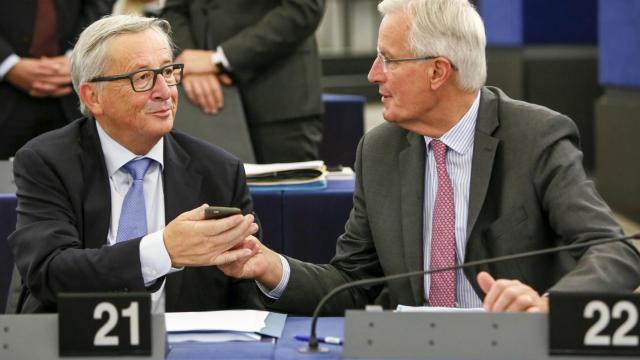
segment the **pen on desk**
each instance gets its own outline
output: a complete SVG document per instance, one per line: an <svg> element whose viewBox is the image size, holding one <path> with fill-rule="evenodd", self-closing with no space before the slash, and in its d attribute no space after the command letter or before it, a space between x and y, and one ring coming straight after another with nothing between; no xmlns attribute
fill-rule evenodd
<svg viewBox="0 0 640 360"><path fill-rule="evenodd" d="M342 345L343 343L341 338L332 336L328 336L326 337L318 337L318 341L322 343L338 345ZM309 336L303 335L297 335L294 337L296 340L303 341L309 341Z"/></svg>

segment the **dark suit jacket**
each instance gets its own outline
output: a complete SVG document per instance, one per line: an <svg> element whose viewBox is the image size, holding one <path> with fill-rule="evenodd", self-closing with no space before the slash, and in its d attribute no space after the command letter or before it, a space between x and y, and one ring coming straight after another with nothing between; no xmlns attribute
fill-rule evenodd
<svg viewBox="0 0 640 360"><path fill-rule="evenodd" d="M17 229L9 238L18 269L24 280L22 312L56 311L56 295L62 292L126 291L145 291L139 257L139 238L107 247L106 243L111 213L110 188L103 155L94 119L81 118L65 127L45 134L29 142L17 153L14 164L18 203ZM164 137L164 158L163 181L165 204L165 215L167 224L182 212L192 209L206 202L212 205L240 207L244 213L252 212L252 203L248 191L242 163L235 157L214 146L175 130ZM257 294L255 283L228 278L215 267L194 267L166 276L166 311L198 311L252 306Z"/></svg>
<svg viewBox="0 0 640 360"><path fill-rule="evenodd" d="M3 2L0 14L0 63L13 53L21 57L31 57L29 50L31 46L32 34L35 18L37 1L11 1ZM83 29L94 21L105 15L110 13L115 0L55 0L57 15L58 34L60 55L65 54L68 50L72 49L77 37ZM0 81L0 108L4 110L0 111L0 125L7 121L19 121L19 119L8 119L14 108L23 107L28 107L29 103L21 100L29 96L6 81ZM75 119L79 116L78 97L73 93L61 98L63 109L68 121Z"/></svg>
<svg viewBox="0 0 640 360"><path fill-rule="evenodd" d="M614 220L609 209L584 173L577 130L570 118L543 107L513 100L497 88L483 88L481 96L473 151L465 262L594 239L621 236L621 230ZM423 270L423 209L425 169L425 143L423 137L387 122L365 134L358 147L356 166L356 185L353 208L344 233L338 240L336 254L330 265L312 265L289 259L292 271L288 286L282 297L271 306L275 309L310 314L322 296L345 281ZM554 256L543 256L467 269L465 273L480 297L484 296L476 281L476 273L485 269L497 278L515 278L527 283L540 292L572 290L615 291L634 290L640 283L640 256L633 246L626 243L614 243L590 248L585 252L562 253ZM376 301L389 308L395 308L397 304L424 305L424 283L421 276L366 290L361 288L345 293L328 303L326 314L339 314L346 308L361 308L366 304Z"/></svg>
<svg viewBox="0 0 640 360"><path fill-rule="evenodd" d="M207 49L214 50L221 45L233 69L234 79L241 92L249 123L261 123L303 117L322 113L320 74L320 65L314 33L323 15L325 0L168 0L162 15L171 23L176 43L180 49Z"/></svg>

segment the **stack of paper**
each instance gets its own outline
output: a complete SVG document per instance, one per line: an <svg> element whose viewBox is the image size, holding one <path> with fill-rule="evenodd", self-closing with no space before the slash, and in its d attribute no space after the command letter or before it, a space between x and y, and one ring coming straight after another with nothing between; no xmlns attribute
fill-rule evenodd
<svg viewBox="0 0 640 360"><path fill-rule="evenodd" d="M351 180L355 179L355 174L353 170L349 167L341 167L338 169L333 170L335 171L329 171L327 175L327 180Z"/></svg>
<svg viewBox="0 0 640 360"><path fill-rule="evenodd" d="M254 310L230 310L228 311L190 312L183 312L165 313L165 319L169 342L197 341L203 342L250 341L260 341L262 335L280 338L287 315Z"/></svg>
<svg viewBox="0 0 640 360"><path fill-rule="evenodd" d="M247 182L253 191L258 190L275 190L280 189L295 190L320 189L326 187L326 168L322 160L314 161L286 163L262 164L244 164L247 177Z"/></svg>
<svg viewBox="0 0 640 360"><path fill-rule="evenodd" d="M398 312L416 312L439 313L464 312L470 313L487 312L482 308L468 308L446 307L442 307L420 306L416 306L398 305L395 311Z"/></svg>

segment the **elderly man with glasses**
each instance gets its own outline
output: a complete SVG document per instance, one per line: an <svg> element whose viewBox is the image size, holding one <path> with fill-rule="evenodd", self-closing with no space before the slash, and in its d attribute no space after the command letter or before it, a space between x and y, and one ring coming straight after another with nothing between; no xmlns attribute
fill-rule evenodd
<svg viewBox="0 0 640 360"><path fill-rule="evenodd" d="M74 87L81 99L80 110L86 116L62 128L45 134L27 143L17 154L14 162L18 202L18 227L9 239L23 283L19 312L56 312L56 298L60 292L131 291L151 292L154 311L190 311L259 306L255 285L227 277L214 266L253 254L252 246L258 227L252 214L252 202L247 189L242 162L218 148L172 129L177 106L177 87L182 78L183 64L174 64L169 24L163 20L131 16L111 16L93 23L80 36L71 59L71 74ZM244 213L218 220L205 220L204 204L237 207Z"/></svg>
<svg viewBox="0 0 640 360"><path fill-rule="evenodd" d="M486 75L484 26L480 17L468 0L385 0L378 5L383 17L378 36L378 53L367 78L379 88L386 123L366 133L357 150L354 204L344 232L337 241L336 254L329 265L314 265L288 258L282 267L279 256L265 247L254 256L222 267L228 275L256 279L266 288L279 290L269 304L273 309L310 314L322 296L345 282L416 271L447 268L472 261L596 239L616 238L623 233L583 170L577 129L570 118L546 108L511 99L498 88L484 86ZM397 305L483 308L492 311L547 311L549 302L543 294L549 291L633 291L640 283L640 257L633 244L618 242L586 249L407 278L373 287L356 287L328 301L324 314L337 314L375 302L394 309Z"/></svg>

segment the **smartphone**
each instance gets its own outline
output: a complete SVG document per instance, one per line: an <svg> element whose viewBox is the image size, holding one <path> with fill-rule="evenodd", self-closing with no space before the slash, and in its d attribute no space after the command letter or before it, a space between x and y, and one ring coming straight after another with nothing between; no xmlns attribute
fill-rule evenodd
<svg viewBox="0 0 640 360"><path fill-rule="evenodd" d="M205 209L205 219L220 219L231 216L237 214L241 214L241 209L233 207L228 207L210 206Z"/></svg>

